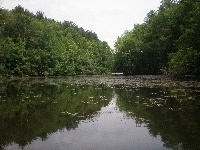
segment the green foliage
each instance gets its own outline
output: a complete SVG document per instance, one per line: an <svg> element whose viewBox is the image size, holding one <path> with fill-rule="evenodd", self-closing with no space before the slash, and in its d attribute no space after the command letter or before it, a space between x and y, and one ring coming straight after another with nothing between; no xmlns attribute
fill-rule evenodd
<svg viewBox="0 0 200 150"><path fill-rule="evenodd" d="M171 56L172 57L169 63L169 73L170 73L176 76L191 75L199 75L200 73L200 68L199 70L200 62L200 52L191 49L187 49L185 50L180 50L176 53Z"/></svg>
<svg viewBox="0 0 200 150"><path fill-rule="evenodd" d="M26 75L31 76L44 76L86 74L104 74L110 72L112 59L112 54L107 43L99 40L96 34L90 31L86 31L82 28L79 28L74 22L64 21L63 23L52 20L45 17L43 12L38 11L35 16L27 10L20 6L18 6L10 11L2 9L0 13L0 40L0 67L1 75L13 75L22 76Z"/></svg>
<svg viewBox="0 0 200 150"><path fill-rule="evenodd" d="M125 32L122 36L117 39L115 46L115 59L114 70L117 71L123 72L126 74L161 74L163 70L167 73L174 75L199 75L200 69L199 64L200 30L199 25L200 27L200 3L196 1L188 0L163 0L158 10L156 11L150 11L145 19L143 24L139 25L135 25L134 29L128 32Z"/></svg>
<svg viewBox="0 0 200 150"><path fill-rule="evenodd" d="M116 72L123 72L126 74L134 74L134 73L138 74L142 74L142 70L141 72L142 67L140 63L143 56L143 46L142 48L143 42L141 40L146 29L146 26L144 25L135 25L135 29L129 32L125 32L123 36L118 38L116 43L115 44L116 50L114 68Z"/></svg>

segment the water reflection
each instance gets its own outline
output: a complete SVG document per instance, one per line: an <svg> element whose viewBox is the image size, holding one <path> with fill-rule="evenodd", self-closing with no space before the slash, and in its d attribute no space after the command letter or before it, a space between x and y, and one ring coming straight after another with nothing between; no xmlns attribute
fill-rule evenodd
<svg viewBox="0 0 200 150"><path fill-rule="evenodd" d="M43 80L34 80L26 81L18 80L14 81L0 83L0 145L0 149L30 149L57 150L74 149L98 150L107 149L112 150L121 149L125 150L136 149L146 150L167 149L181 150L200 149L199 142L200 144L200 89L192 87L164 87L160 86L154 87L129 86L121 84L109 85L102 83L96 84L89 82L82 84L73 81L59 80L53 80L49 81Z"/></svg>
<svg viewBox="0 0 200 150"><path fill-rule="evenodd" d="M196 89L192 88L149 88L145 87L141 88L134 88L128 87L123 89L122 91L119 87L116 91L119 97L117 102L120 109L121 110L125 111L127 115L136 120L137 126L142 126L140 125L145 124L148 129L150 134L154 137L161 135L165 147L174 149L193 150L200 149L200 117L199 119L200 111L200 95L200 91L197 87Z"/></svg>
<svg viewBox="0 0 200 150"><path fill-rule="evenodd" d="M54 132L60 130L65 129L69 130L77 128L79 123L81 120L90 119L97 115L97 111L101 109L101 107L108 105L109 101L112 96L112 91L106 87L102 85L94 86L66 84L43 83L37 84L38 83L22 82L15 81L4 84L0 85L2 86L0 93L0 135L0 143L1 149L9 144L13 142L18 144L21 148L29 144L38 137L40 137L42 141L46 140L47 136Z"/></svg>

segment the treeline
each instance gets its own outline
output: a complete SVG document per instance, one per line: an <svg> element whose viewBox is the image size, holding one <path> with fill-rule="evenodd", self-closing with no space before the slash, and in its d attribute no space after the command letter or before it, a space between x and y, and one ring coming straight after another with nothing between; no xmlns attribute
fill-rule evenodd
<svg viewBox="0 0 200 150"><path fill-rule="evenodd" d="M16 76L44 76L67 75L96 74L104 74L110 72L112 64L112 53L106 41L100 41L95 33L80 28L74 23L70 21L59 22L45 17L43 13L39 11L35 14L32 13L20 6L16 6L13 10L0 9L0 75L5 76L15 75Z"/></svg>
<svg viewBox="0 0 200 150"><path fill-rule="evenodd" d="M150 11L144 20L144 23L135 25L131 31L126 31L122 36L118 38L115 44L115 59L114 70L117 72L123 72L126 74L162 74L164 73L177 76L188 75L200 75L200 1L196 0L162 0L160 5L157 11Z"/></svg>

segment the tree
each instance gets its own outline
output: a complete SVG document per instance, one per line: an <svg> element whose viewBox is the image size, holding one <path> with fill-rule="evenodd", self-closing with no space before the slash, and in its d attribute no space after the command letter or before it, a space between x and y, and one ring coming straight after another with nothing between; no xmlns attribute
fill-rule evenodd
<svg viewBox="0 0 200 150"><path fill-rule="evenodd" d="M111 70L110 63L109 63L112 58L112 54L110 48L106 42L99 40L96 34L91 31L80 28L74 23L70 21L58 22L52 19L48 19L44 16L44 12L38 11L35 15L31 13L26 9L19 5L12 10L8 11L3 9L0 18L0 40L1 38L0 47L1 47L0 52L2 58L0 67L2 75L17 75L21 76L25 75L34 76L63 75L88 74L102 74L107 73Z"/></svg>
<svg viewBox="0 0 200 150"><path fill-rule="evenodd" d="M200 21L200 4L198 1L186 0L162 0L159 9L156 11L151 10L147 15L145 19L143 24L136 26L130 31L125 33L120 37L117 40L115 48L116 48L115 61L114 70L122 71L126 74L161 74L163 70L165 73L169 73L173 75L199 75L200 69L199 65L200 41L200 27L199 29Z"/></svg>

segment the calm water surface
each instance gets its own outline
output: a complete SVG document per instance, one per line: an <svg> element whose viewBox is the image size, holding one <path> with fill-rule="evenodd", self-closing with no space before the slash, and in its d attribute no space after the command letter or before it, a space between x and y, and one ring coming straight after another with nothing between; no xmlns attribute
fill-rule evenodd
<svg viewBox="0 0 200 150"><path fill-rule="evenodd" d="M25 149L30 150L163 150L167 149L180 150L196 150L200 149L200 85L198 81L170 81L172 80L163 81L159 78L139 77L141 78L115 77L72 77L74 78L54 79L44 79L10 80L0 82L0 149L11 150Z"/></svg>

